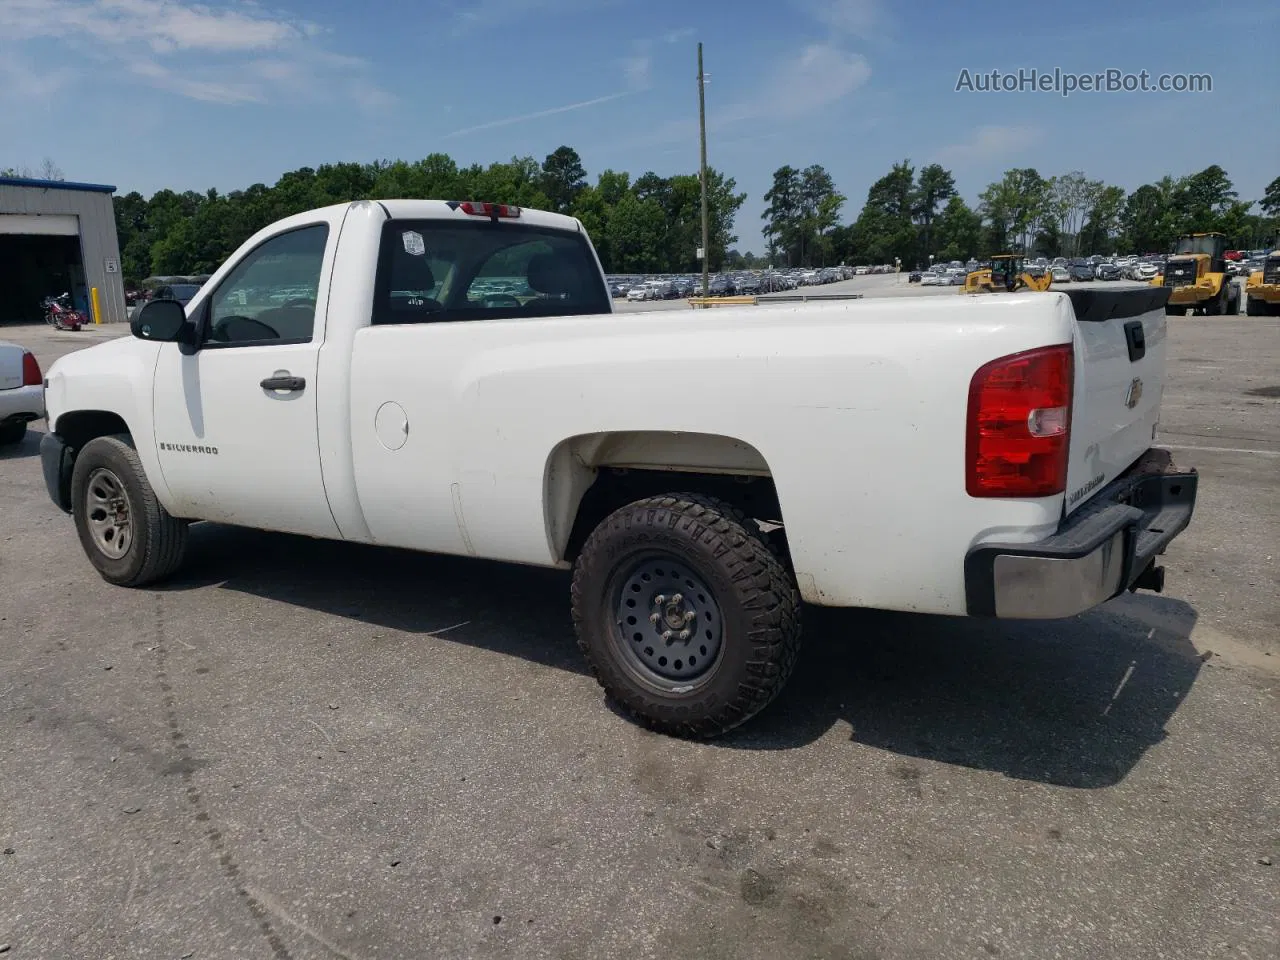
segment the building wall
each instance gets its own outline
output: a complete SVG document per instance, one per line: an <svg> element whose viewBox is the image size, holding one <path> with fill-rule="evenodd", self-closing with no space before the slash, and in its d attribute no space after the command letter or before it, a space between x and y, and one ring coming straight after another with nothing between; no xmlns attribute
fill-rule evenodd
<svg viewBox="0 0 1280 960"><path fill-rule="evenodd" d="M124 293L122 268L111 193L91 190L4 184L0 183L0 214L55 214L78 216L85 282L88 288L98 288L102 323L122 323L128 320ZM117 269L112 273L107 273L106 262L113 260Z"/></svg>

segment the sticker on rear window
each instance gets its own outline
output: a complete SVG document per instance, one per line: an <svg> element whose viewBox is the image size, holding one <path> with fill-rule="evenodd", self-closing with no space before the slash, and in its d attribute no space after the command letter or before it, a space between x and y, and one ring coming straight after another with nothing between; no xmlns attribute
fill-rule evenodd
<svg viewBox="0 0 1280 960"><path fill-rule="evenodd" d="M425 242L421 234L414 231L405 231L402 235L403 243L405 252L413 256L424 256L426 252Z"/></svg>

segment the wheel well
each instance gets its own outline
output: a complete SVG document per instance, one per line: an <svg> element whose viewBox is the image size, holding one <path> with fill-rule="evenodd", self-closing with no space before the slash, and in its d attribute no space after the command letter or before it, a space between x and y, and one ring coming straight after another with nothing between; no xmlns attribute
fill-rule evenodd
<svg viewBox="0 0 1280 960"><path fill-rule="evenodd" d="M782 513L772 477L668 470L603 467L598 469L595 480L581 498L562 558L572 563L595 527L611 513L629 503L649 497L672 493L698 493L727 502L750 518L778 528L774 543L785 552L785 540L781 537Z"/></svg>
<svg viewBox="0 0 1280 960"><path fill-rule="evenodd" d="M131 432L126 423L118 414L106 411L83 410L68 412L59 417L54 427L55 432L74 450L78 450L91 440L101 436L116 434L127 434Z"/></svg>

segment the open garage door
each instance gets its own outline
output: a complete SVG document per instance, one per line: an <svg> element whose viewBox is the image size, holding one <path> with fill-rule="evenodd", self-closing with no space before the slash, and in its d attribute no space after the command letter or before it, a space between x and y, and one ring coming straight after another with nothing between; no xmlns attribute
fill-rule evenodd
<svg viewBox="0 0 1280 960"><path fill-rule="evenodd" d="M4 222L26 219L23 215L0 216L0 324L42 323L44 313L41 303L47 297L70 293L78 308L84 310L88 307L80 239L76 230L69 233L28 233L6 232ZM41 229L56 229L59 221L71 221L72 225L79 225L76 217L39 216L30 219L45 221Z"/></svg>
<svg viewBox="0 0 1280 960"><path fill-rule="evenodd" d="M12 234L54 236L79 236L79 218L73 215L0 214L0 234Z"/></svg>

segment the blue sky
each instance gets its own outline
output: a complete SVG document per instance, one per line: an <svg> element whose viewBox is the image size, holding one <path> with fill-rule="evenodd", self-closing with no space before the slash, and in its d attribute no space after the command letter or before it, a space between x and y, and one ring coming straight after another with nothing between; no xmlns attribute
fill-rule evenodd
<svg viewBox="0 0 1280 960"><path fill-rule="evenodd" d="M449 152L461 164L548 153L564 142L578 149L592 178L601 170L696 172L696 42L705 43L710 163L731 175L750 196L738 219L739 248L760 250L759 219L772 170L783 164L824 164L848 198L845 219L856 217L869 185L896 160L938 161L952 169L967 200L1010 166L1035 166L1045 176L1077 169L1128 188L1218 162L1227 169L1243 199L1256 199L1280 170L1279 6L1272 0L1213 3L1081 0L1057 5L958 4L929 0L745 0L692 3L669 0L362 0L230 0L0 0L0 166L56 161L69 179L105 182L149 194L158 188L228 190L274 180L285 170L339 160L415 159L434 151ZM1106 70L1212 74L1213 93L1001 93L956 93L959 71L1055 69L1080 73Z"/></svg>

